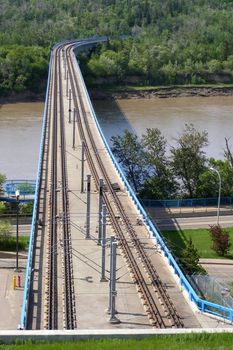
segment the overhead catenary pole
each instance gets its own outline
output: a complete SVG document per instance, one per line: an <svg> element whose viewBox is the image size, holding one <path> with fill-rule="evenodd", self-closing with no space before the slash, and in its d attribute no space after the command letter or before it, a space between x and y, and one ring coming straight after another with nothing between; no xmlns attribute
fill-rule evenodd
<svg viewBox="0 0 233 350"><path fill-rule="evenodd" d="M110 270L111 273L112 271L112 275L110 276L111 282L111 305L109 322L113 324L117 324L121 322L120 321L116 316L116 305L115 307L116 299L116 294L117 296L116 287L116 257L117 243L115 240L112 244L112 255L111 259L112 267Z"/></svg>
<svg viewBox="0 0 233 350"><path fill-rule="evenodd" d="M111 281L112 271L111 273L112 265L112 261L111 263L112 255L112 244L115 240L115 236L111 235L113 236L110 236L110 271L109 288L109 302L107 310L107 313L110 314L112 301L111 295L112 297L112 285Z"/></svg>
<svg viewBox="0 0 233 350"><path fill-rule="evenodd" d="M101 236L102 220L101 221L102 214L103 198L103 179L99 179L99 220L98 237L97 244L100 245L101 243Z"/></svg>
<svg viewBox="0 0 233 350"><path fill-rule="evenodd" d="M74 107L73 114L73 147L72 145L73 149L75 149L75 128L76 114L76 110Z"/></svg>
<svg viewBox="0 0 233 350"><path fill-rule="evenodd" d="M69 115L69 123L71 123L71 110L72 112L71 107L71 89L69 89L69 111L68 109Z"/></svg>
<svg viewBox="0 0 233 350"><path fill-rule="evenodd" d="M106 206L104 203L102 206L102 227L101 231L102 235L101 236L102 254L102 258L101 273L101 277L100 281L102 282L106 282L108 281L105 275L106 259Z"/></svg>
<svg viewBox="0 0 233 350"><path fill-rule="evenodd" d="M68 83L69 79L69 74L67 69L67 76L66 89L66 97L68 97L68 91L69 89L68 90L69 86L69 81Z"/></svg>
<svg viewBox="0 0 233 350"><path fill-rule="evenodd" d="M82 142L82 147L81 162L81 193L85 192L84 191L84 164L85 158L84 160L85 154L85 144L83 140Z"/></svg>
<svg viewBox="0 0 233 350"><path fill-rule="evenodd" d="M86 220L86 239L90 239L90 199L91 183L91 175L87 175L87 203Z"/></svg>

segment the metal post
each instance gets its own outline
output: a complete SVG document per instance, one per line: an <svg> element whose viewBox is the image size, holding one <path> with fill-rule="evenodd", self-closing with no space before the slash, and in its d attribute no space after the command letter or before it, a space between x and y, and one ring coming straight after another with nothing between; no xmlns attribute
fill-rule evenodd
<svg viewBox="0 0 233 350"><path fill-rule="evenodd" d="M107 282L107 279L105 275L105 271L106 253L106 206L105 203L102 207L102 230L101 228L102 235L101 239L102 247L102 262L101 277L100 281L103 282Z"/></svg>
<svg viewBox="0 0 233 350"><path fill-rule="evenodd" d="M215 171L217 173L219 180L219 184L218 199L217 215L217 225L219 225L220 208L221 190L221 177L219 172L216 168L212 167L210 167L210 170Z"/></svg>
<svg viewBox="0 0 233 350"><path fill-rule="evenodd" d="M103 179L99 179L99 221L98 238L97 245L100 245L101 243L101 227L102 229L101 220L102 213L103 199Z"/></svg>
<svg viewBox="0 0 233 350"><path fill-rule="evenodd" d="M76 114L76 110L74 107L73 114L73 147L72 145L73 149L75 149L75 128Z"/></svg>
<svg viewBox="0 0 233 350"><path fill-rule="evenodd" d="M84 165L85 149L85 144L83 140L82 142L82 151L81 166L81 193L85 192L84 191Z"/></svg>
<svg viewBox="0 0 233 350"><path fill-rule="evenodd" d="M19 190L17 190L15 191L16 201L16 266L15 271L20 271L19 268L19 259L18 255L19 251L19 202L20 194Z"/></svg>
<svg viewBox="0 0 233 350"><path fill-rule="evenodd" d="M90 239L90 198L91 182L91 175L87 175L87 204L86 221L86 239Z"/></svg>
<svg viewBox="0 0 233 350"><path fill-rule="evenodd" d="M217 172L219 179L219 188L218 201L218 205L217 220L217 225L219 225L219 220L220 210L220 206L221 190L221 177L219 171L217 171Z"/></svg>
<svg viewBox="0 0 233 350"><path fill-rule="evenodd" d="M111 299L112 293L112 284L111 279L112 273L111 268L112 270L112 262L111 262L113 254L112 253L112 245L115 240L115 236L111 236L110 239L110 271L109 288L109 304L107 309L107 313L110 314L112 302L112 297Z"/></svg>
<svg viewBox="0 0 233 350"><path fill-rule="evenodd" d="M16 213L16 271L20 270L19 269L18 259L19 247L19 197L17 197L16 206L17 204Z"/></svg>
<svg viewBox="0 0 233 350"><path fill-rule="evenodd" d="M69 85L68 80L69 80L68 69L67 71L67 77L66 90L66 97L68 97L68 89Z"/></svg>
<svg viewBox="0 0 233 350"><path fill-rule="evenodd" d="M69 111L68 109L69 115L69 123L71 123L71 89L69 89Z"/></svg>
<svg viewBox="0 0 233 350"><path fill-rule="evenodd" d="M112 290L111 297L111 304L110 317L109 322L113 324L117 324L121 322L120 321L116 316L116 311L115 304L117 292L116 291L116 256L117 242L113 242L112 245L112 256L111 260L112 264L112 270L111 268L112 274L112 276L110 276L111 282L111 292Z"/></svg>

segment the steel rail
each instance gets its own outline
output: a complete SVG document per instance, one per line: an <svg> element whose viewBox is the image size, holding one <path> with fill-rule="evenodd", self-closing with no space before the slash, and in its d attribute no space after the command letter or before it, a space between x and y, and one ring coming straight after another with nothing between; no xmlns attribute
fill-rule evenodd
<svg viewBox="0 0 233 350"><path fill-rule="evenodd" d="M76 329L75 299L74 294L73 274L72 255L72 251L70 231L70 218L69 211L68 188L68 184L66 162L65 130L64 119L63 91L62 84L62 80L61 63L59 59L59 73L60 113L60 139L61 145L60 149L61 161L61 180L62 186L61 190L62 194L62 218L63 238L62 236L63 248L64 269L63 273L64 283L65 302L64 319L64 329Z"/></svg>
<svg viewBox="0 0 233 350"><path fill-rule="evenodd" d="M126 214L118 197L112 188L110 180L101 158L98 153L86 116L85 110L72 61L71 60L69 68L71 74L71 66L73 73L73 78L75 82L77 93L79 97L80 105L86 129L99 166L104 177L105 181L119 211L123 220L128 233L131 235L131 240L135 243L136 241L136 248L141 257L153 284L166 306L167 318L171 320L171 326L182 327L184 326L178 315L176 310L160 280L156 271L150 260L144 250L140 241L137 236L135 231L133 228L131 223ZM165 327L165 324L154 301L154 299L145 283L140 283L143 279L142 273L138 267L133 254L126 239L121 227L120 226L108 198L107 194L104 194L106 204L108 208L114 228L120 239L124 251L131 269L134 273L135 277L135 281L139 286L139 290L143 295L148 304L148 313L154 325L161 327ZM96 185L98 188L98 181L99 177L90 153L88 147L86 147L86 153L92 170ZM81 139L87 143L85 139L85 134L81 122L81 118L79 115L79 128ZM72 83L73 96L75 96L75 90L74 83ZM74 99L76 104L76 109L78 106L76 96Z"/></svg>
<svg viewBox="0 0 233 350"><path fill-rule="evenodd" d="M54 70L53 103L52 133L52 140L51 167L51 180L50 185L49 208L48 233L48 256L48 270L47 274L48 284L47 313L47 323L44 328L53 329L58 329L58 301L57 278L57 252L58 248L57 243L57 179L57 141L57 118L58 110L57 101L58 83L57 79L58 73L58 55L56 50L54 53Z"/></svg>

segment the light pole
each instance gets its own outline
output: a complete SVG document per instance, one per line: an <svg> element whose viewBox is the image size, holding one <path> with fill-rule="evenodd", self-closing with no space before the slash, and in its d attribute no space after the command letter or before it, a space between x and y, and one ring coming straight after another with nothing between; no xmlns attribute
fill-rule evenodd
<svg viewBox="0 0 233 350"><path fill-rule="evenodd" d="M19 271L18 260L19 244L19 201L20 193L17 189L17 191L15 191L16 199L16 266L15 270L18 271Z"/></svg>
<svg viewBox="0 0 233 350"><path fill-rule="evenodd" d="M214 171L218 174L219 182L219 188L218 201L217 216L217 225L219 225L219 221L220 207L221 190L221 177L219 172L216 168L212 167L210 167L210 170Z"/></svg>

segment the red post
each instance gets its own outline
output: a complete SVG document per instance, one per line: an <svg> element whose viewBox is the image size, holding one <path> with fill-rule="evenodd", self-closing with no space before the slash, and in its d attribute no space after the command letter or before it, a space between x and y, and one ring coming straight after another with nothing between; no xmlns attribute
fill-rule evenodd
<svg viewBox="0 0 233 350"><path fill-rule="evenodd" d="M18 286L20 289L21 285L21 277L22 276L18 275Z"/></svg>

